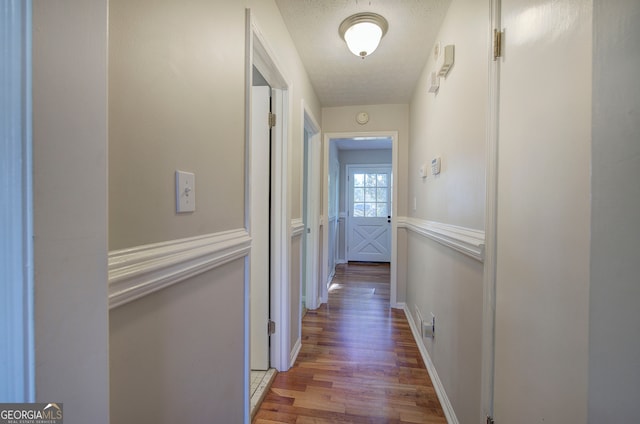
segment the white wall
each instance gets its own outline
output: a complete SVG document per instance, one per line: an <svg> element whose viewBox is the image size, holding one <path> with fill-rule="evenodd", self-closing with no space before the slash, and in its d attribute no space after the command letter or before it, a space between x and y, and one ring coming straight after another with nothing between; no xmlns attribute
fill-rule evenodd
<svg viewBox="0 0 640 424"><path fill-rule="evenodd" d="M171 0L130 2L122 0L109 1L109 248L113 250L244 227L244 88L245 44L244 5L240 2L216 2L196 1L185 4ZM194 213L176 215L174 173L177 169L194 172L196 177L196 209ZM224 44L215 41L225 38Z"/></svg>
<svg viewBox="0 0 640 424"><path fill-rule="evenodd" d="M591 226L591 270L589 329L589 389L588 422L592 424L633 422L638 420L638 400L640 396L640 315L637 310L640 303L640 287L638 274L640 229L638 222L640 206L640 86L637 81L640 70L640 51L637 44L640 39L640 3L634 0L612 1L594 0L593 86L593 128L591 198L592 217Z"/></svg>
<svg viewBox="0 0 640 424"><path fill-rule="evenodd" d="M590 219L592 18L591 1L561 0L557 2L502 0L503 23L506 33L503 58L500 65L500 112L498 185L497 272L495 349L495 417L497 423L585 423L587 418L589 269Z"/></svg>
<svg viewBox="0 0 640 424"><path fill-rule="evenodd" d="M452 0L436 39L443 45L455 44L455 63L446 79L441 79L439 93L428 93L428 79L434 68L434 59L430 58L416 87L410 107L410 140L408 152L408 216L421 222L434 221L479 230L484 229L485 189L485 157L488 86L488 32L489 12L488 3L471 0ZM419 329L416 307L425 321L430 321L432 312L436 320L436 338L423 340L457 418L460 423L478 423L481 415L480 404L483 263L451 249L408 229L400 229L398 243L406 242L407 281L406 304ZM419 167L439 155L442 161L441 174L423 179L419 177Z"/></svg>
<svg viewBox="0 0 640 424"><path fill-rule="evenodd" d="M33 2L33 147L35 306L35 364L36 402L64 402L64 423L77 424L91 423L109 424L108 321L107 289L107 1L50 0Z"/></svg>
<svg viewBox="0 0 640 424"><path fill-rule="evenodd" d="M411 144L409 156L409 186L408 201L411 216L477 229L484 229L485 181L485 141L487 90L487 42L488 6L482 2L452 1L437 38L443 45L455 44L455 63L446 79L440 78L440 88L437 94L428 93L427 80L434 69L433 58L429 59L415 92L411 105ZM429 165L434 157L441 157L441 174L435 177L419 178L418 170L423 163ZM418 207L413 211L414 197Z"/></svg>
<svg viewBox="0 0 640 424"><path fill-rule="evenodd" d="M245 219L245 8L250 7L252 16L275 61L291 86L288 95L290 115L288 155L288 218L300 218L303 125L302 100L314 116L319 119L320 107L274 1L181 1L171 0L132 2L115 0L109 2L109 156L110 191L109 248L113 250L244 228ZM111 406L114 420L125 423L147 415L150 405L161 404L154 413L154 422L199 421L194 414L200 410L225 422L243 422L244 324L245 269L240 259L118 308L111 311ZM300 333L300 243L294 238L285 259L291 318L289 346L294 347ZM189 214L175 215L173 178L176 168L196 172L196 212ZM141 402L135 402L138 393L146 393ZM182 348L171 346L177 339Z"/></svg>
<svg viewBox="0 0 640 424"><path fill-rule="evenodd" d="M244 228L245 96L245 9L243 3L194 1L187 4L170 0L133 2L114 0L109 2L109 244L111 250ZM110 314L110 335L111 411L114 422L151 421L155 422L198 421L200 413L224 417L227 422L243 422L244 330L244 261L236 261L231 265L188 279L166 289L112 310ZM175 214L175 169L195 172L196 178L196 212L188 214Z"/></svg>
<svg viewBox="0 0 640 424"><path fill-rule="evenodd" d="M244 260L239 260L112 310L110 314L111 385L112 423L119 423L232 422L241 423L243 415L244 322L242 279L244 275Z"/></svg>
<svg viewBox="0 0 640 424"><path fill-rule="evenodd" d="M111 250L238 228L244 226L244 168L236 165L244 162L244 121L245 7L250 7L253 15L291 85L290 159L290 201L292 218L301 218L301 165L303 138L303 115L299 106L302 98L316 119L320 119L320 106L274 1L246 1L192 2L187 5L173 0L130 2L115 0L109 3L109 156L109 246ZM175 216L174 173L176 169L196 172L197 205L195 213Z"/></svg>
<svg viewBox="0 0 640 424"><path fill-rule="evenodd" d="M480 415L481 339L482 331L482 263L472 258L410 231L402 232L407 241L407 306L417 328L421 328L415 311L418 307L421 317L428 323L434 314L436 322L436 338L423 338L422 342L426 348L459 423L477 422Z"/></svg>

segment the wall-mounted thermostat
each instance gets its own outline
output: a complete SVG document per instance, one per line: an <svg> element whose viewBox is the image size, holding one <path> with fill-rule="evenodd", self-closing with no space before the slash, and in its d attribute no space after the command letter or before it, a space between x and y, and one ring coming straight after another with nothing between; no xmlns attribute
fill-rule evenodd
<svg viewBox="0 0 640 424"><path fill-rule="evenodd" d="M437 158L432 159L431 164L431 171L432 175L437 175L440 173L441 169L441 158L439 157L435 157Z"/></svg>

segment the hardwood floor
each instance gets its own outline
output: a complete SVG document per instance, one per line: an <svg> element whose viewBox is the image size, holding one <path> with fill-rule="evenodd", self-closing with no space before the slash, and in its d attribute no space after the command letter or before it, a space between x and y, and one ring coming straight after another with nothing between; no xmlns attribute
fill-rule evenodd
<svg viewBox="0 0 640 424"><path fill-rule="evenodd" d="M351 423L447 423L403 311L389 308L389 266L385 264L350 264L338 265L330 290L328 303L315 311L308 311L303 320L302 333L302 349L294 366L287 372L278 374L253 420L253 424L294 423L298 424Z"/></svg>

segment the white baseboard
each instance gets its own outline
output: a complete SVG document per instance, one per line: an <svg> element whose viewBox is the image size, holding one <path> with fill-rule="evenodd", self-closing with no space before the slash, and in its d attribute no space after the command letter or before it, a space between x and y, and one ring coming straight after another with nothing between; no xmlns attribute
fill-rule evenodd
<svg viewBox="0 0 640 424"><path fill-rule="evenodd" d="M427 350L422 341L421 335L406 304L405 303L403 309L408 322L417 345L432 381L434 388L439 400L448 423L451 424L459 424L459 423L452 406L447 396L443 385L438 375L434 365L429 355Z"/></svg>
<svg viewBox="0 0 640 424"><path fill-rule="evenodd" d="M291 367L294 365L301 350L302 345L301 344L301 338L298 338L292 350L290 357L290 361L289 363Z"/></svg>

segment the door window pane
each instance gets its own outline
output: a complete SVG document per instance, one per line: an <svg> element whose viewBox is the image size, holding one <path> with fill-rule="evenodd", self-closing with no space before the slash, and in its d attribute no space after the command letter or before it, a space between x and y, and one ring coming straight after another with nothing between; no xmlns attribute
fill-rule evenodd
<svg viewBox="0 0 640 424"><path fill-rule="evenodd" d="M366 174L366 187L376 187L377 174Z"/></svg>
<svg viewBox="0 0 640 424"><path fill-rule="evenodd" d="M353 214L354 217L361 217L365 216L364 213L365 208L365 204L363 203L354 203Z"/></svg>
<svg viewBox="0 0 640 424"><path fill-rule="evenodd" d="M376 188L366 188L365 191L365 202L376 202Z"/></svg>
<svg viewBox="0 0 640 424"><path fill-rule="evenodd" d="M365 206L366 217L376 217L376 205L375 203L371 204L372 203L366 203Z"/></svg>
<svg viewBox="0 0 640 424"><path fill-rule="evenodd" d="M389 204L389 173L353 173L353 217L387 217L390 211Z"/></svg>

